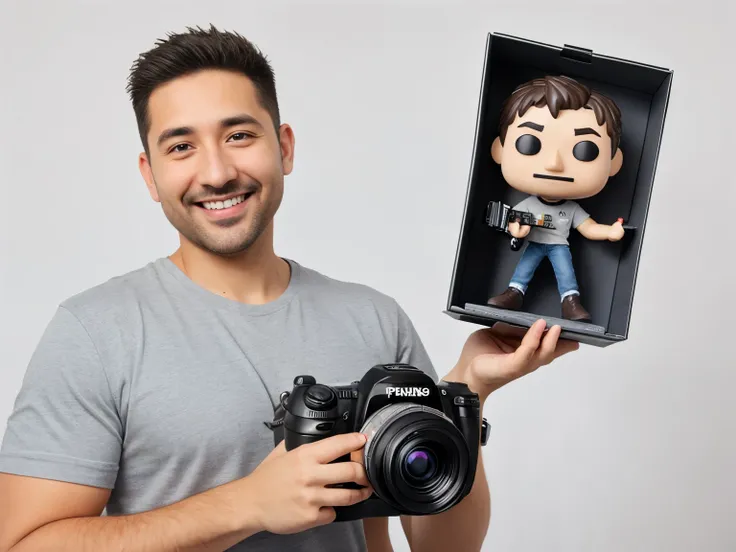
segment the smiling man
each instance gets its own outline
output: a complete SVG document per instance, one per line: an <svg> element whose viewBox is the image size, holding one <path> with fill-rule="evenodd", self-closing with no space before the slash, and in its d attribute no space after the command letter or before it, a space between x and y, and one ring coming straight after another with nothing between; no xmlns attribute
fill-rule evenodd
<svg viewBox="0 0 736 552"><path fill-rule="evenodd" d="M540 262L547 256L553 267L561 300L563 318L578 321L590 321L590 315L582 305L568 240L572 227L590 240L619 240L625 235L621 219L611 225L599 224L574 200L591 197L599 193L622 166L623 157L619 144L621 132L621 118L619 109L610 99L565 76L547 76L521 85L511 94L502 107L499 136L493 142L491 152L493 160L499 164L504 178L511 187L531 195L512 208L517 211L531 212L539 220L547 220L549 224L532 227L515 222L509 223L509 232L516 238L528 238L528 242L507 289L501 294L488 300L488 305L515 310L521 308L529 284Z"/></svg>
<svg viewBox="0 0 736 552"><path fill-rule="evenodd" d="M373 492L358 453L356 461L333 462L362 449L367 439L359 433L337 435L287 452L264 422L271 421L282 391L291 390L296 376L306 373L329 385L359 380L374 364L409 363L437 379L437 374L410 320L395 300L367 286L335 280L274 252L274 217L284 194L284 178L292 171L295 139L290 125L281 124L272 69L260 52L242 36L211 29L172 35L136 61L128 83L143 149L137 161L148 190L178 233L180 246L171 254L67 299L59 306L30 361L0 451L0 552L89 551L184 552L194 551L283 552L389 552L391 548L386 517L335 523L335 508L365 501ZM484 402L493 391L578 347L561 339L559 325L546 330L542 320L521 336L496 328L472 333L445 379L466 383ZM458 506L435 516L401 516L402 526L414 552L479 551L490 521L490 499L480 453L474 487ZM364 488L336 488L349 481Z"/></svg>

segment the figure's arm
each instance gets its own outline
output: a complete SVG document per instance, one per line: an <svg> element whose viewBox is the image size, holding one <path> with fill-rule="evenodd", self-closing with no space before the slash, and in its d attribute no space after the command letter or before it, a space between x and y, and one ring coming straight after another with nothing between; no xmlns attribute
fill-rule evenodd
<svg viewBox="0 0 736 552"><path fill-rule="evenodd" d="M586 238L592 240L603 240L618 241L623 237L624 233L622 223L622 219L618 219L614 224L608 225L596 223L591 217L585 219L582 223L578 225L576 229Z"/></svg>
<svg viewBox="0 0 736 552"><path fill-rule="evenodd" d="M513 237L521 239L526 237L531 231L531 226L527 225L522 225L518 222L514 221L509 223L508 228L509 228L509 232Z"/></svg>
<svg viewBox="0 0 736 552"><path fill-rule="evenodd" d="M522 239L526 237L531 232L531 226L523 225L516 221L513 221L508 224L509 233L515 238ZM512 207L512 210L517 211L528 211L529 196Z"/></svg>

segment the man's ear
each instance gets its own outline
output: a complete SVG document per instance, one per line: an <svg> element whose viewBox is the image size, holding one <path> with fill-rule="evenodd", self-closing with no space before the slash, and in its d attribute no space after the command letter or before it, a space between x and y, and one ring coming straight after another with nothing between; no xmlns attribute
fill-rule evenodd
<svg viewBox="0 0 736 552"><path fill-rule="evenodd" d="M158 193L152 173L152 170L147 155L142 151L139 156L139 169L148 189L150 195L155 202L160 202Z"/></svg>
<svg viewBox="0 0 736 552"><path fill-rule="evenodd" d="M491 152L492 157L495 162L500 165L502 156L503 146L500 141L500 137L496 137L492 145Z"/></svg>
<svg viewBox="0 0 736 552"><path fill-rule="evenodd" d="M609 176L613 176L618 173L622 165L623 161L623 155L621 149L617 148L616 154L614 156L611 163L611 168Z"/></svg>
<svg viewBox="0 0 736 552"><path fill-rule="evenodd" d="M282 124L279 129L279 138L282 162L283 175L287 175L290 174L293 168L294 153L295 139L293 129L287 124Z"/></svg>

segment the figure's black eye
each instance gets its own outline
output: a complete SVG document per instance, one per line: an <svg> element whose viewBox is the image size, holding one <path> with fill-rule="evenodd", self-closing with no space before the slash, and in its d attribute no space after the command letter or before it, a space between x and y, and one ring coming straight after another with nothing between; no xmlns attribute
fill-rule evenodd
<svg viewBox="0 0 736 552"><path fill-rule="evenodd" d="M517 149L521 154L526 155L534 155L538 153L541 149L541 142L536 136L529 134L524 134L517 139L515 144Z"/></svg>
<svg viewBox="0 0 736 552"><path fill-rule="evenodd" d="M599 154L599 148L593 141L581 141L574 146L573 150L573 154L575 158L581 161L590 162L597 158Z"/></svg>

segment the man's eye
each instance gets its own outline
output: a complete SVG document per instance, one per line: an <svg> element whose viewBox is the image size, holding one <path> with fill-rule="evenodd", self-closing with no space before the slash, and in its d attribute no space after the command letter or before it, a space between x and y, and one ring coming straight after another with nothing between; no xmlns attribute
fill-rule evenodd
<svg viewBox="0 0 736 552"><path fill-rule="evenodd" d="M576 144L573 149L573 154L575 158L581 161L588 162L592 161L598 157L599 153L599 148L593 141L581 141Z"/></svg>
<svg viewBox="0 0 736 552"><path fill-rule="evenodd" d="M234 134L230 137L236 141L241 141L248 138L253 136L249 134L244 132L239 132Z"/></svg>
<svg viewBox="0 0 736 552"><path fill-rule="evenodd" d="M178 144L172 148L171 151L174 152L183 152L187 150L181 148L186 148L190 145L186 144Z"/></svg>
<svg viewBox="0 0 736 552"><path fill-rule="evenodd" d="M536 136L529 134L524 134L517 139L515 144L517 151L524 155L534 155L538 153L541 149L541 141Z"/></svg>

